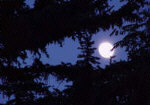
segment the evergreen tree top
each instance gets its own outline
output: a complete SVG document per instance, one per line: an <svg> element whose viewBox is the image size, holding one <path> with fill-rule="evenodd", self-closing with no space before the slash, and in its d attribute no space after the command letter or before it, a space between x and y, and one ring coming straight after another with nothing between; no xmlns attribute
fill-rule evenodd
<svg viewBox="0 0 150 105"><path fill-rule="evenodd" d="M97 61L100 59L100 58L93 56L94 52L96 49L97 48L93 48L94 41L92 41L92 35L88 33L84 34L81 38L80 36L79 39L80 47L77 48L81 50L81 54L77 55L79 56L77 57L81 59L77 61L77 64L84 67L84 66L87 67L85 66L89 67L87 66L92 67L95 65L101 64Z"/></svg>

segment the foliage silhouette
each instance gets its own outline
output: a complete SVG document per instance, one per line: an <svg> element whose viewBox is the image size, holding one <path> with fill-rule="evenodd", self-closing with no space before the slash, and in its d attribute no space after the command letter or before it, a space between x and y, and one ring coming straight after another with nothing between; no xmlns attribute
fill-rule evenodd
<svg viewBox="0 0 150 105"><path fill-rule="evenodd" d="M77 48L81 50L81 54L78 55L78 58L82 59L77 61L77 65L80 65L84 67L84 66L88 68L95 68L91 66L101 64L97 61L101 58L95 57L93 56L94 52L94 51L97 49L92 47L92 46L94 43L94 41L92 41L92 35L91 35L87 33L81 37L79 37L79 39L80 47Z"/></svg>
<svg viewBox="0 0 150 105"><path fill-rule="evenodd" d="M149 68L150 50L150 16L148 4L145 0L120 0L120 2L127 2L124 5L116 10L113 10L113 6L109 6L108 0L35 0L34 8L30 9L26 3L25 5L25 0L0 0L0 78L2 82L0 85L0 91L8 97L13 96L15 97L9 100L5 105L83 105L97 105L101 104L106 105L146 105L149 103L150 93L150 88L149 84L150 82ZM27 56L26 50L32 51L34 55L39 54L40 50L46 53L46 45L54 42L61 43L65 37L79 38L80 43L82 52L78 57L84 59L78 61L75 65L63 63L59 65L53 66L47 64L45 65L39 60L40 58L34 60L33 66L23 68L14 66L14 63L19 63L18 58L19 57L24 60ZM91 39L93 34L101 30L106 30L112 28L114 28L113 34L127 34L123 40L116 43L116 46L126 46L129 56L129 61L122 61L109 65L104 70L101 68L94 68L93 64L98 64L98 58L93 56L95 48L91 48L94 42ZM48 85L42 82L43 78L48 81L48 76L51 74L55 75L60 80L68 79L68 81L72 81L73 85L62 91L55 89L52 93L49 89ZM114 30L115 26L119 28Z"/></svg>
<svg viewBox="0 0 150 105"><path fill-rule="evenodd" d="M3 47L1 54L2 56L10 59L11 60L15 60L16 57L25 55L25 50L30 50L36 52L40 49L44 51L46 44L54 42L58 42L61 43L64 37L74 37L77 35L82 35L82 32L86 32L93 33L97 32L101 29L105 30L115 26L119 26L119 27L123 24L123 20L130 21L136 21L139 17L132 11L138 11L140 7L144 5L144 0L141 1L137 0L131 1L123 0L129 2L116 11L112 11L112 7L109 6L107 0L95 0L97 1L89 0L72 0L68 1L64 0L35 0L35 7L31 10L24 2L24 0L12 0L14 1L6 0L1 0L0 5L1 9L0 10L1 16L0 21L1 25L0 30L1 34L1 43Z"/></svg>
<svg viewBox="0 0 150 105"><path fill-rule="evenodd" d="M149 97L150 88L148 84L150 83L150 78L149 72L150 66L149 58L150 60L150 35L149 31L150 27L149 25L150 21L150 14L149 12L150 8L148 7L144 9L135 13L139 15L140 20L129 24L122 27L120 35L121 34L127 33L127 34L122 41L117 42L116 45L117 46L119 45L123 47L126 47L126 51L128 51L128 55L129 61L132 65L132 69L136 72L132 75L136 81L131 81L133 87L131 91L132 96L128 97L130 98L129 105L139 105L141 104L146 105L149 103L150 95Z"/></svg>

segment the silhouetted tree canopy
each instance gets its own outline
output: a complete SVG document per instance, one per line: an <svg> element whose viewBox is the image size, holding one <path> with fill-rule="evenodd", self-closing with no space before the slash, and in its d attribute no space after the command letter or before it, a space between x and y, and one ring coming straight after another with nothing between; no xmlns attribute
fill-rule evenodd
<svg viewBox="0 0 150 105"><path fill-rule="evenodd" d="M105 30L118 25L120 28L124 21L137 21L140 17L132 11L138 11L140 7L144 6L144 0L141 1L137 0L132 1L124 0L122 1L127 1L127 3L116 11L112 11L113 7L110 7L107 0L95 0L97 1L89 0L71 0L67 1L63 0L36 0L34 8L30 9L24 2L24 0L0 0L0 10L1 14L0 17L0 21L1 25L0 30L1 45L3 49L1 52L3 57L8 57L11 59L17 57L18 55L22 56L25 55L23 51L28 50L36 51L37 52L39 48L45 51L45 45L49 43L55 42L61 42L64 37L74 37L77 35L81 35L82 32L86 32L93 33L97 32L101 29Z"/></svg>
<svg viewBox="0 0 150 105"><path fill-rule="evenodd" d="M35 0L34 7L30 8L25 2L25 0L0 0L0 92L10 98L5 105L101 105L148 105L150 101L150 61L149 63L150 55L150 8L147 0L118 0L125 4L114 11L114 6L109 5L110 0ZM35 62L30 66L21 67L14 64L19 64L18 58L25 59L27 58L27 50L32 52L35 57L41 51L47 54L45 46L54 42L61 44L65 37L71 37L72 39L79 38L81 54L79 54L78 58L82 58L75 64L67 63L61 63L63 64L53 66L49 64L43 64L40 60L40 56L32 60ZM94 52L92 37L93 34L102 30L104 31L110 29L114 29L111 35L125 35L124 39L116 43L114 47L120 46L125 47L128 54L128 60L124 61L114 62L103 69L100 66L96 67L92 65L99 64L96 60L100 59L92 55ZM62 91L54 88L52 92L48 89L52 89L51 85L46 84L46 81L49 81L49 76L51 75L55 76L59 80L64 81L64 80L73 82L72 84Z"/></svg>
<svg viewBox="0 0 150 105"><path fill-rule="evenodd" d="M145 7L146 9L139 11L135 12L138 14L141 19L141 21L137 21L124 26L123 27L121 30L122 35L123 34L125 33L127 34L123 40L116 43L116 45L121 45L122 47L126 47L127 52L128 50L128 55L130 63L132 64L133 70L134 71L138 72L136 73L134 73L134 79L136 79L136 81L132 81L132 85L137 87L133 88L134 92L132 92L133 96L131 96L131 101L130 99L129 105L137 105L138 102L138 105L142 104L146 105L149 101L149 94L150 88L148 84L150 83L149 73L150 65L149 58L150 60L150 30L149 32L150 27L149 22L150 24L150 11L149 13L150 8L149 7L147 8Z"/></svg>

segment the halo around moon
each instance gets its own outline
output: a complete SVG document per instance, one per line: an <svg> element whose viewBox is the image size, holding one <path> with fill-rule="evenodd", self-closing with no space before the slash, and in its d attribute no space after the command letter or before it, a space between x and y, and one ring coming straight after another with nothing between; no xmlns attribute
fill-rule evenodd
<svg viewBox="0 0 150 105"><path fill-rule="evenodd" d="M113 45L111 43L107 42L104 42L100 44L98 48L99 53L102 57L107 58L108 58L108 59L114 55L114 49L112 52Z"/></svg>

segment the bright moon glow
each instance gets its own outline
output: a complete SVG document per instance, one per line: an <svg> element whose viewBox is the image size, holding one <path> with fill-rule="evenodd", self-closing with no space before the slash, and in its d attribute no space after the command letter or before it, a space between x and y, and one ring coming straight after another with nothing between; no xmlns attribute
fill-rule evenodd
<svg viewBox="0 0 150 105"><path fill-rule="evenodd" d="M105 43L101 43L99 46L98 50L101 56L105 58L109 58L114 55L114 51L115 50L111 51L113 47L113 45L112 44L108 42L103 42Z"/></svg>

